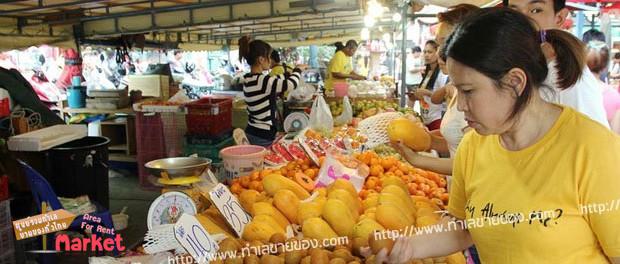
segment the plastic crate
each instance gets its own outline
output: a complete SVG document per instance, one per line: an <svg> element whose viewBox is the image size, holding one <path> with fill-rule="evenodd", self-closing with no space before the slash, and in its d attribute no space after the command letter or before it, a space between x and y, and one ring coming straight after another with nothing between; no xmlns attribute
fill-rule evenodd
<svg viewBox="0 0 620 264"><path fill-rule="evenodd" d="M212 96L203 98L191 103L186 104L187 114L185 117L188 132L193 135L217 136L227 131L232 129L232 98L219 96Z"/></svg>
<svg viewBox="0 0 620 264"><path fill-rule="evenodd" d="M194 154L196 154L200 157L212 159L213 163L218 163L222 161L219 155L220 150L226 147L234 145L234 140L232 136L228 138L221 141L217 144L186 144L184 147L184 155L187 156Z"/></svg>
<svg viewBox="0 0 620 264"><path fill-rule="evenodd" d="M216 136L211 136L195 135L189 134L185 135L185 144L188 145L198 144L199 145L214 145L227 139L231 137L233 133L232 130L228 130L221 134Z"/></svg>
<svg viewBox="0 0 620 264"><path fill-rule="evenodd" d="M11 112L10 111L10 103L9 98L1 98L0 101L0 118L3 117L9 116Z"/></svg>
<svg viewBox="0 0 620 264"><path fill-rule="evenodd" d="M151 189L158 188L149 181L149 174L144 166L147 162L158 159L170 157L176 157L181 154L183 146L183 137L186 133L186 129L183 114L177 113L136 113L136 143L137 163L141 187Z"/></svg>

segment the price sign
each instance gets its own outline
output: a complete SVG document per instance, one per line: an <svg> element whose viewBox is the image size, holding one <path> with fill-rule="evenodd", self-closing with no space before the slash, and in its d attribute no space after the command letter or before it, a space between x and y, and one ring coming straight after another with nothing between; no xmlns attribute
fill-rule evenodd
<svg viewBox="0 0 620 264"><path fill-rule="evenodd" d="M251 217L248 213L244 211L239 202L225 185L218 183L209 193L211 199L218 209L222 214L229 224L235 231L240 238L246 225L251 221Z"/></svg>
<svg viewBox="0 0 620 264"><path fill-rule="evenodd" d="M176 239L191 256L199 263L208 263L211 258L215 257L218 250L218 245L215 239L212 238L209 234L194 216L184 213L174 226L174 235Z"/></svg>

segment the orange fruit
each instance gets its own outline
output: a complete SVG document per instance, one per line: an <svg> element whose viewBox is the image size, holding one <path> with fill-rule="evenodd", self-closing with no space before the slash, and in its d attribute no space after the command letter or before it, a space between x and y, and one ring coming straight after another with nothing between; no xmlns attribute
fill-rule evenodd
<svg viewBox="0 0 620 264"><path fill-rule="evenodd" d="M408 183L408 190L410 194L415 194L417 190L418 186L416 183Z"/></svg>
<svg viewBox="0 0 620 264"><path fill-rule="evenodd" d="M444 178L440 178L438 184L439 187L445 188L447 186L447 182Z"/></svg>
<svg viewBox="0 0 620 264"><path fill-rule="evenodd" d="M253 181L260 180L260 173L257 171L255 171L251 173L250 178Z"/></svg>
<svg viewBox="0 0 620 264"><path fill-rule="evenodd" d="M445 193L441 194L440 198L443 202L447 204L448 202L449 195L448 193Z"/></svg>
<svg viewBox="0 0 620 264"><path fill-rule="evenodd" d="M282 167L280 170L280 174L285 176L286 174L287 176L287 171L286 166Z"/></svg>
<svg viewBox="0 0 620 264"><path fill-rule="evenodd" d="M377 158L371 158L370 165L372 166L376 165L380 165L381 164L379 159Z"/></svg>
<svg viewBox="0 0 620 264"><path fill-rule="evenodd" d="M240 185L244 188L248 188L251 181L250 177L248 176L244 176L240 177Z"/></svg>
<svg viewBox="0 0 620 264"><path fill-rule="evenodd" d="M315 178L315 170L311 169L305 169L303 173L309 177L313 179Z"/></svg>
<svg viewBox="0 0 620 264"><path fill-rule="evenodd" d="M231 185L230 191L235 194L239 194L243 190L242 186L238 183L235 183Z"/></svg>
<svg viewBox="0 0 620 264"><path fill-rule="evenodd" d="M260 173L260 176L264 178L266 176L273 173L274 172L270 169L264 169L266 170L262 170Z"/></svg>
<svg viewBox="0 0 620 264"><path fill-rule="evenodd" d="M420 190L417 190L415 193L416 196L422 196L426 197L426 193Z"/></svg>
<svg viewBox="0 0 620 264"><path fill-rule="evenodd" d="M382 166L377 164L373 165L371 165L370 170L370 175L375 176L379 176L379 175L383 174L384 170Z"/></svg>
<svg viewBox="0 0 620 264"><path fill-rule="evenodd" d="M292 170L288 170L287 173L286 177L290 178L294 178L295 174L296 174L296 170L294 169Z"/></svg>
<svg viewBox="0 0 620 264"><path fill-rule="evenodd" d="M394 172L395 175L401 177L405 175L400 169L396 169Z"/></svg>
<svg viewBox="0 0 620 264"><path fill-rule="evenodd" d="M301 169L305 171L306 170L310 168L311 167L307 164L303 164L301 167Z"/></svg>
<svg viewBox="0 0 620 264"><path fill-rule="evenodd" d="M380 193L382 190L382 186L377 186L376 185L375 190Z"/></svg>
<svg viewBox="0 0 620 264"><path fill-rule="evenodd" d="M364 189L359 192L359 196L362 200L366 199L369 193L369 191L365 189Z"/></svg>
<svg viewBox="0 0 620 264"><path fill-rule="evenodd" d="M370 179L366 181L365 186L368 189L373 189L377 186L377 182L375 180L371 179Z"/></svg>
<svg viewBox="0 0 620 264"><path fill-rule="evenodd" d="M383 175L386 177L395 176L396 176L393 172L389 171Z"/></svg>
<svg viewBox="0 0 620 264"><path fill-rule="evenodd" d="M259 186L262 186L262 182L260 181L252 181L249 185L249 187L250 189L258 191L259 190Z"/></svg>

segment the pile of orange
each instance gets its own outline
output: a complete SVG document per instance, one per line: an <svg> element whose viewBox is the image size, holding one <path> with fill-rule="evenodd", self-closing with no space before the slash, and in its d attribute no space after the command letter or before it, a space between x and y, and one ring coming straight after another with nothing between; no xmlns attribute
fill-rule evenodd
<svg viewBox="0 0 620 264"><path fill-rule="evenodd" d="M237 194L241 193L244 189L251 189L262 193L263 189L262 179L269 174L279 174L295 181L307 189L314 186L308 186L308 180L315 180L318 174L319 170L309 159L305 159L299 160L292 161L278 169L266 169L252 172L250 175L247 175L236 178L231 182L230 189L232 193Z"/></svg>
<svg viewBox="0 0 620 264"><path fill-rule="evenodd" d="M384 177L395 176L401 178L408 188L410 194L417 196L424 196L439 204L447 204L448 198L448 194L446 188L447 183L444 177L436 173L416 168L407 163L403 162L392 156L382 157L373 151L364 151L366 152L353 154L355 158L369 166L370 170L370 174L366 179L364 188L360 193L360 198L365 199L370 193L377 192L381 192L382 188L382 180Z"/></svg>

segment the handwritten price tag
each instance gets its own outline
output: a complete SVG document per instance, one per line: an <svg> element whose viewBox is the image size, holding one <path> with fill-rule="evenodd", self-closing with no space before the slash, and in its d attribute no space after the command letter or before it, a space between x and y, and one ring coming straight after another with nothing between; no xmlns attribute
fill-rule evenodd
<svg viewBox="0 0 620 264"><path fill-rule="evenodd" d="M219 248L217 242L208 233L194 216L184 213L174 226L174 234L176 239L193 258L198 261L210 260L214 256L215 256Z"/></svg>
<svg viewBox="0 0 620 264"><path fill-rule="evenodd" d="M251 217L248 213L244 211L239 202L225 185L220 183L216 186L209 192L211 199L230 225L235 231L240 238L246 225L251 221Z"/></svg>

